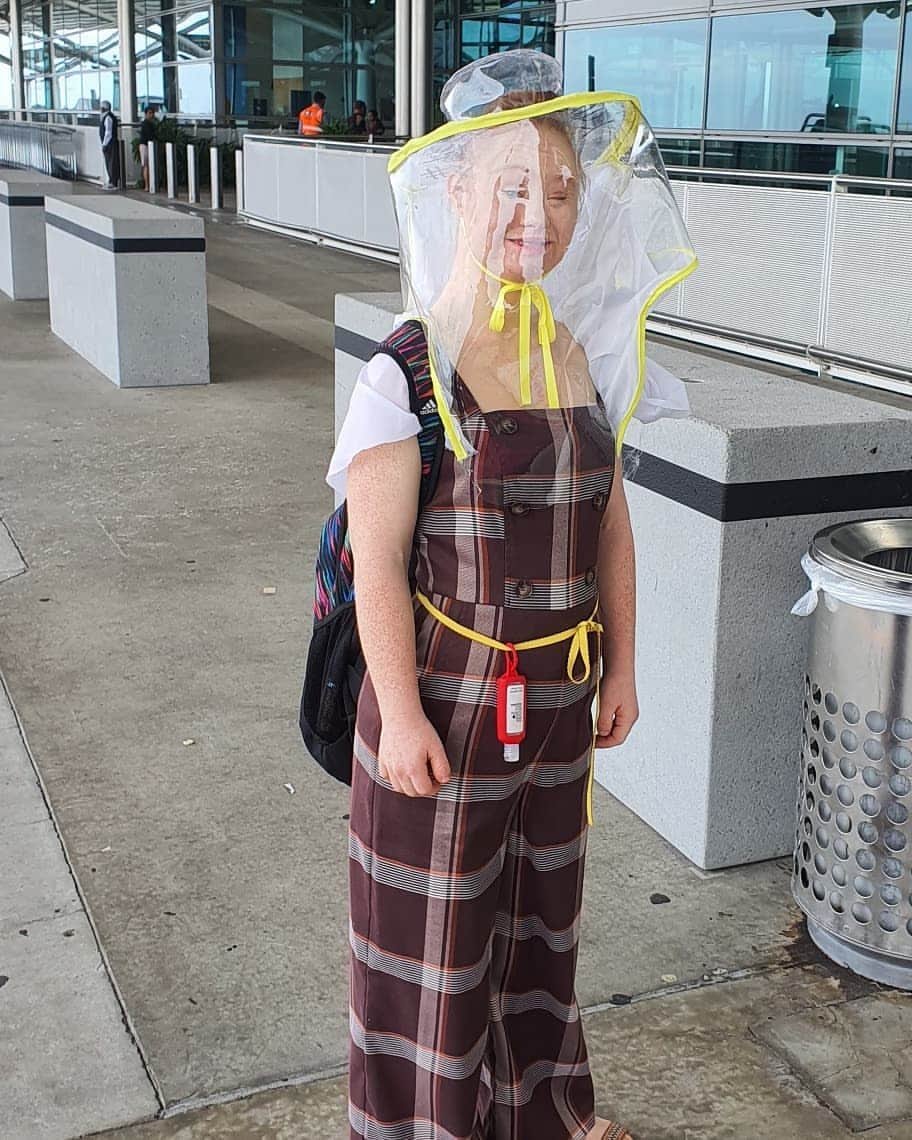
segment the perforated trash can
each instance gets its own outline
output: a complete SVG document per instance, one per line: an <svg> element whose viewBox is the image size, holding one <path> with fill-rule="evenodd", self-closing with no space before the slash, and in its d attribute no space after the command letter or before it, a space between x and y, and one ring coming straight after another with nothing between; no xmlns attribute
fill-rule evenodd
<svg viewBox="0 0 912 1140"><path fill-rule="evenodd" d="M831 959L866 977L912 991L912 625L912 518L864 520L830 527L817 534L802 562L812 587L792 612L809 615L811 625L804 690L801 775L799 780L798 821L792 881L793 896L806 915L810 937Z"/></svg>

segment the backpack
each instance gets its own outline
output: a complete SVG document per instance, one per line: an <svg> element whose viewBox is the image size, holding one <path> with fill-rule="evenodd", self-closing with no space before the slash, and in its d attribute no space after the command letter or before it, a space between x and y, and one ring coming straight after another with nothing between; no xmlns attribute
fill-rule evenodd
<svg viewBox="0 0 912 1140"><path fill-rule="evenodd" d="M351 784L355 720L358 698L366 670L358 635L355 615L353 558L348 527L347 502L343 502L327 519L322 529L316 561L312 637L308 652L299 716L300 730L309 752L324 770L342 783ZM419 509L430 500L436 487L443 451L443 429L436 405L424 329L418 321L407 321L396 329L375 351L394 358L407 379L411 409L422 424L418 439L421 457L421 478Z"/></svg>

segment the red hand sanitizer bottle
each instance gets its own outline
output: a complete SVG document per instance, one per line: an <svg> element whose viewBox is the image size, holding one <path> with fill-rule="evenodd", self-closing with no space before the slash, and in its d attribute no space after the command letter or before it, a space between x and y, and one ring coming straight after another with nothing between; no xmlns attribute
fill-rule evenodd
<svg viewBox="0 0 912 1140"><path fill-rule="evenodd" d="M518 655L513 645L508 645L506 651L507 662L505 671L497 680L497 726L498 738L504 747L504 761L512 763L519 761L519 745L526 735L527 697L526 692L526 679L517 671Z"/></svg>

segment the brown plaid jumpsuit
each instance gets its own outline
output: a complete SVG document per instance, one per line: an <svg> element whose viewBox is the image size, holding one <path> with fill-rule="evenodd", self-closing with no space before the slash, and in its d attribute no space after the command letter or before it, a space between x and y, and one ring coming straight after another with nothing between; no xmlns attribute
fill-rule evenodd
<svg viewBox="0 0 912 1140"><path fill-rule="evenodd" d="M422 705L445 745L453 776L434 798L410 798L395 792L377 773L380 715L369 676L358 709L350 830L351 974L350 1137L371 1140L581 1140L594 1125L593 1087L574 989L586 836L585 799L592 741L591 710L596 673L582 686L567 679L567 644L521 652L519 669L528 679L528 725L518 764L506 764L496 732L496 678L503 670L503 656L446 628L416 602L417 666ZM420 515L417 528L418 588L458 623L502 641L515 642L559 632L591 616L597 597L596 561L599 529L615 473L612 427L599 406L482 414L465 386L456 380L462 426L476 453L461 463L447 450L435 495Z"/></svg>

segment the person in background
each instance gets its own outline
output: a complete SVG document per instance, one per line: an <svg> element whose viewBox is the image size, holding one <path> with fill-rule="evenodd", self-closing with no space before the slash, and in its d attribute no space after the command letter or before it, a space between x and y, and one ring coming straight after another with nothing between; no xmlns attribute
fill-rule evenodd
<svg viewBox="0 0 912 1140"><path fill-rule="evenodd" d="M366 129L368 134L375 137L383 135L385 128L376 110L370 110L367 115Z"/></svg>
<svg viewBox="0 0 912 1140"><path fill-rule="evenodd" d="M303 108L299 114L299 135L314 137L322 134L322 127L326 98L325 93L316 90L313 97L313 102L307 107Z"/></svg>
<svg viewBox="0 0 912 1140"><path fill-rule="evenodd" d="M353 114L349 117L347 126L349 134L362 134L366 132L366 126L367 110L365 102L361 100L356 100L353 106Z"/></svg>
<svg viewBox="0 0 912 1140"><path fill-rule="evenodd" d="M156 114L157 108L153 105L149 105L145 108L144 119L140 126L139 147L144 184L146 192L150 192L149 147L154 143L156 136Z"/></svg>
<svg viewBox="0 0 912 1140"><path fill-rule="evenodd" d="M120 166L118 121L113 112L109 101L102 101L101 106L101 115L99 123L99 133L107 177L107 189L117 189L120 184Z"/></svg>

